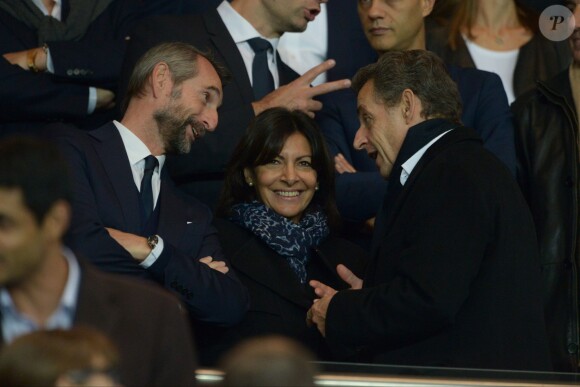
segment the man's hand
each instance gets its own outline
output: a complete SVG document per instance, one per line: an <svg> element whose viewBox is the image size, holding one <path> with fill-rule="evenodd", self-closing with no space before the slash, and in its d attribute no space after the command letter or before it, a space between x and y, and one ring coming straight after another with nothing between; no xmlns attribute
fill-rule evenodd
<svg viewBox="0 0 580 387"><path fill-rule="evenodd" d="M147 242L146 238L133 234L124 232L111 228L106 228L110 236L126 250L130 253L132 257L138 261L143 261L150 254L151 250Z"/></svg>
<svg viewBox="0 0 580 387"><path fill-rule="evenodd" d="M313 306L308 310L306 320L308 326L315 324L324 338L326 334L325 328L328 306L331 300L336 295L337 291L331 287L315 280L311 280L309 283L314 289L316 295L321 298L314 300ZM363 284L363 280L356 276L352 271L340 263L337 267L337 272L341 279L347 283L354 290L361 289Z"/></svg>
<svg viewBox="0 0 580 387"><path fill-rule="evenodd" d="M335 60L328 60L312 68L291 83L284 85L273 91L260 100L252 103L253 108L256 115L269 108L274 107L285 107L291 110L300 110L314 118L314 112L319 111L322 107L322 103L313 99L314 97L334 91L350 87L351 83L348 79L339 80L325 83L312 87L311 84L316 77L335 66Z"/></svg>
<svg viewBox="0 0 580 387"><path fill-rule="evenodd" d="M317 328L324 338L326 335L325 326L327 313L329 304L332 298L336 292L332 294L329 294L319 299L314 300L314 302L312 306L307 313L307 325L315 324Z"/></svg>
<svg viewBox="0 0 580 387"><path fill-rule="evenodd" d="M347 283L353 291L354 290L362 289L363 284L363 280L358 277L349 269L343 264L339 264L337 267L337 272L341 279ZM315 290L316 292L316 287Z"/></svg>
<svg viewBox="0 0 580 387"><path fill-rule="evenodd" d="M212 257L211 256L208 256L204 257L199 260L200 262L205 264L211 268L224 274L226 274L229 270L229 269L224 261L214 261Z"/></svg>
<svg viewBox="0 0 580 387"><path fill-rule="evenodd" d="M334 158L335 165L335 169L339 174L348 173L356 173L357 171L346 159L341 153L338 153Z"/></svg>
<svg viewBox="0 0 580 387"><path fill-rule="evenodd" d="M3 54L3 57L9 62L14 65L17 65L23 69L29 71L28 63L28 59L29 55L34 56L34 64L38 70L42 72L46 71L47 65L47 55L42 47L32 48L32 49L15 52L7 53Z"/></svg>
<svg viewBox="0 0 580 387"><path fill-rule="evenodd" d="M115 94L111 91L106 89L96 88L97 100L95 110L105 110L113 108L115 104Z"/></svg>

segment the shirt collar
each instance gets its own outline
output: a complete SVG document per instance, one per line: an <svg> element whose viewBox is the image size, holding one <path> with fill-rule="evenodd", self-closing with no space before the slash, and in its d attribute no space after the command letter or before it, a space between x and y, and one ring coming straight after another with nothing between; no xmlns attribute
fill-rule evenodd
<svg viewBox="0 0 580 387"><path fill-rule="evenodd" d="M113 121L118 130L124 145L131 166L134 166L142 161L144 167L144 158L152 154L151 153L147 146L130 130L121 123L117 121ZM162 170L166 156L162 155L160 156L155 156L159 163L159 172Z"/></svg>
<svg viewBox="0 0 580 387"><path fill-rule="evenodd" d="M447 133L453 129L449 129L451 130L446 131L438 136L432 140L427 144L420 149L401 165L402 169L400 180L401 185L405 185L406 182L411 173L425 153L435 142Z"/></svg>
<svg viewBox="0 0 580 387"><path fill-rule="evenodd" d="M50 15L51 16L60 21L62 18L62 0L53 0L54 4L52 11ZM43 14L48 15L48 10L46 6L44 4L42 0L32 0L35 5L40 9Z"/></svg>
<svg viewBox="0 0 580 387"><path fill-rule="evenodd" d="M66 260L68 268L68 275L66 284L57 308L52 315L47 321L50 322L55 314L56 315L62 311L70 318L69 325L72 325L72 322L76 308L77 301L81 277L80 267L74 253L68 248L63 246L62 250L62 254ZM4 315L4 311L8 311L15 315L20 315L15 306L8 290L4 287L0 289L0 309Z"/></svg>
<svg viewBox="0 0 580 387"><path fill-rule="evenodd" d="M236 44L242 43L248 40L256 37L260 37L267 40L271 43L275 53L276 52L280 38L266 38L260 35L260 33L254 28L252 24L248 21L235 10L227 0L225 0L216 8L229 33Z"/></svg>

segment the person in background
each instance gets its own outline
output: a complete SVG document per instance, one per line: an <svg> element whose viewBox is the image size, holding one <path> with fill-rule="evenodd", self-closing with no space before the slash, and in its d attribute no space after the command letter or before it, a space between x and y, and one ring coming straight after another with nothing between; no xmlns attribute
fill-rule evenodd
<svg viewBox="0 0 580 387"><path fill-rule="evenodd" d="M37 331L20 336L0 351L0 379L4 387L33 386L50 386L61 387L84 386L120 387L117 373L119 368L119 353L114 344L101 332L93 328L80 326L67 330L58 329Z"/></svg>
<svg viewBox="0 0 580 387"><path fill-rule="evenodd" d="M578 228L580 218L578 193L580 188L578 166L580 150L578 142L578 115L580 104L580 7L577 0L567 1L567 6L574 12L576 28L568 40L574 58L570 67L549 80L539 81L536 88L518 98L512 106L516 123L516 146L518 158L518 181L531 210L534 220L539 243L544 287L544 306L554 370L562 372L578 372L580 368L579 348L580 340L580 306L578 302L580 258L580 252L577 247L580 240Z"/></svg>
<svg viewBox="0 0 580 387"><path fill-rule="evenodd" d="M301 110L312 116L321 109L321 103L314 98L318 95L350 86L350 81L344 79L311 87L311 83L316 77L334 66L334 61L326 61L300 76L280 59L277 49L280 37L287 32L300 32L320 14L320 5L329 0L287 0L283 1L235 0L229 2L224 0L218 7L200 15L187 15L153 18L140 22L132 33L122 72L128 75L139 57L152 46L165 41L180 41L189 43L201 49L214 52L217 60L230 70L233 80L224 87L223 103L219 110L221 119L215 134L192 145L192 153L168 158L168 170L180 189L193 196L214 209L223 183L225 166L251 119L264 110L278 106Z"/></svg>
<svg viewBox="0 0 580 387"><path fill-rule="evenodd" d="M331 228L336 224L337 216L334 200L334 177L333 168L321 134L314 121L304 113L280 108L272 108L261 113L252 122L236 148L228 165L224 187L218 204L216 224L225 253L230 260L231 266L250 293L250 309L241 323L233 327L226 340L227 346L245 338L266 334L279 334L299 341L320 358L330 358L323 340L316 328L305 325L305 315L316 295L307 284L312 279L328 282L341 289L347 288L344 266L348 266L358 274L362 274L366 261L366 253L359 247L334 235Z"/></svg>
<svg viewBox="0 0 580 387"><path fill-rule="evenodd" d="M448 24L440 28L434 28L428 31L428 47L447 62L464 67L472 67L496 73L500 76L510 104L520 95L536 86L536 80L547 80L569 66L571 58L567 42L557 42L549 40L540 33L538 22L538 15L527 7L519 0L490 1L486 0L465 0L458 3Z"/></svg>
<svg viewBox="0 0 580 387"><path fill-rule="evenodd" d="M375 162L382 177L390 179L388 190L375 223L369 264L362 280L350 275L351 290L337 291L319 281L309 281L319 297L308 312L308 319L316 325L331 347L352 361L417 366L549 371L551 367L541 299L541 278L534 224L526 203L514 178L500 161L482 146L482 141L475 131L460 124L461 103L457 87L446 71L444 63L433 53L422 49L384 52L378 62L361 68L353 80L361 123L353 147L364 150Z"/></svg>
<svg viewBox="0 0 580 387"><path fill-rule="evenodd" d="M220 369L224 371L224 378L221 385L225 387L246 386L281 386L294 387L298 386L315 387L314 378L319 369L313 362L317 359L309 350L295 341L282 336L269 335L246 340L233 348L226 354L220 362Z"/></svg>
<svg viewBox="0 0 580 387"><path fill-rule="evenodd" d="M137 20L156 14L172 14L181 12L181 0L93 0L0 0L0 84L0 136L19 134L40 135L47 124L54 122L70 122L84 129L96 128L114 117L113 105L118 101L115 95L120 74L129 31Z"/></svg>
<svg viewBox="0 0 580 387"><path fill-rule="evenodd" d="M62 241L70 223L72 189L66 163L58 151L51 143L35 138L11 138L0 141L0 233L0 347L9 344L22 335L40 330L69 329L79 326L89 326L104 333L119 350L121 364L119 370L120 381L125 385L146 386L193 386L192 370L196 367L190 329L182 306L176 298L152 285L99 271L65 245Z"/></svg>

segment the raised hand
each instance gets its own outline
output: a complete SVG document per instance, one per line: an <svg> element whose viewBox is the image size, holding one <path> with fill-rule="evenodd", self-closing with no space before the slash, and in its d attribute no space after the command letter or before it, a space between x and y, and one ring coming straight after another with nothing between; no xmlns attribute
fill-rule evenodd
<svg viewBox="0 0 580 387"><path fill-rule="evenodd" d="M348 79L339 80L325 83L311 87L312 81L319 75L325 72L335 66L335 61L330 59L312 68L291 83L284 85L273 91L260 100L252 103L253 108L256 115L269 108L276 107L285 107L291 110L301 110L313 118L316 111L319 111L322 107L322 103L313 99L314 97L334 91L350 87L351 83Z"/></svg>

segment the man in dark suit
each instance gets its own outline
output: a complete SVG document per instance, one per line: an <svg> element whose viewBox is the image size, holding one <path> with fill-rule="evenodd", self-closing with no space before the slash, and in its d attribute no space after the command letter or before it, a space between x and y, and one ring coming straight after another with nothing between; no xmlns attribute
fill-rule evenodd
<svg viewBox="0 0 580 387"><path fill-rule="evenodd" d="M403 365L534 370L549 370L551 366L541 302L541 285L537 246L532 218L515 180L501 162L482 147L482 141L474 131L459 125L461 105L457 88L446 72L443 62L435 54L422 50L385 52L378 62L360 70L352 81L358 93L358 107L361 126L356 135L354 147L365 151L374 159L382 177L391 181L375 226L370 262L363 281L351 275L352 290L338 292L317 281L310 281L319 298L306 316L316 325L332 346L359 350L357 360Z"/></svg>
<svg viewBox="0 0 580 387"><path fill-rule="evenodd" d="M275 48L282 33L304 31L308 22L314 19L320 10L320 4L328 0L291 0L274 2L257 0L231 0L222 2L217 9L213 9L201 15L188 15L153 18L139 23L131 36L123 67L123 74L129 74L139 56L155 44L165 41L180 41L189 43L203 50L210 50L214 52L218 61L225 65L233 75L232 82L225 86L223 103L219 111L221 119L215 134L192 145L192 153L168 159L168 168L179 187L203 202L213 207L219 195L223 180L225 166L234 148L251 119L262 111L270 107L281 106L305 111L312 115L321 108L321 104L312 98L318 95L350 86L348 79L309 87L317 75L326 71L334 65L334 61L325 61L300 77L281 60ZM250 42L255 38L265 40L269 46L264 53L267 57L267 68L254 75L254 60L256 56ZM268 90L274 90L264 95L257 92L257 85L270 77Z"/></svg>
<svg viewBox="0 0 580 387"><path fill-rule="evenodd" d="M0 90L0 136L23 133L39 134L45 125L57 121L71 122L78 126L92 130L113 118L113 105L126 45L126 37L136 21L152 15L180 13L181 9L181 0L150 0L145 2L140 0L98 0L85 4L74 1L31 0L15 1L1 0L0 6L0 81L3 86Z"/></svg>
<svg viewBox="0 0 580 387"><path fill-rule="evenodd" d="M387 182L381 179L374 163L351 147L359 124L356 108L356 96L351 89L322 96L323 109L315 116L327 140L331 152L335 157L337 174L337 203L341 215L356 226L361 222L374 218L381 203L381 199L387 188ZM448 69L453 79L458 85L463 104L462 123L475 129L484 140L484 147L497 156L515 174L515 155L513 123L506 96L500 78L494 74L474 69L465 69L449 66ZM358 10L361 25L369 43L378 54L393 50L426 49L425 29L424 18L430 14L434 0L413 0L392 3L373 0L359 3Z"/></svg>
<svg viewBox="0 0 580 387"><path fill-rule="evenodd" d="M214 61L186 43L165 43L157 46L148 51L137 64L130 80L127 111L120 123L116 121L89 132L54 129L56 139L71 167L74 193L72 225L70 231L71 243L102 270L151 279L179 296L195 320L214 325L232 325L240 321L248 307L247 291L229 270L214 229L210 210L196 200L177 191L164 168L165 154L188 152L192 143L202 137L206 131L214 131L218 121L217 108L221 104L223 71Z"/></svg>
<svg viewBox="0 0 580 387"><path fill-rule="evenodd" d="M61 242L71 217L70 200L72 192L65 162L55 148L37 140L5 139L0 145L0 241L0 346L23 334L40 329L68 329L74 326L90 326L103 332L115 343L120 352L120 375L123 385L146 386L166 386L193 385L195 364L187 319L178 300L166 292L148 284L100 272L78 257Z"/></svg>

